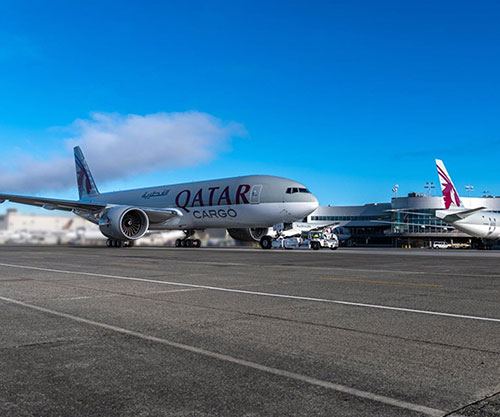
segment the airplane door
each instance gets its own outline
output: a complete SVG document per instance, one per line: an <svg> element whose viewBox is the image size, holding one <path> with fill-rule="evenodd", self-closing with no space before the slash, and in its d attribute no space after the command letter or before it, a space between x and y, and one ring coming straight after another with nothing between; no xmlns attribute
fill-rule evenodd
<svg viewBox="0 0 500 417"><path fill-rule="evenodd" d="M493 220L495 219L489 218L489 222L488 235L492 234L494 231L496 227L496 221Z"/></svg>
<svg viewBox="0 0 500 417"><path fill-rule="evenodd" d="M250 203L253 204L258 204L260 203L260 199L261 193L263 186L261 185L254 185L251 189L250 199Z"/></svg>

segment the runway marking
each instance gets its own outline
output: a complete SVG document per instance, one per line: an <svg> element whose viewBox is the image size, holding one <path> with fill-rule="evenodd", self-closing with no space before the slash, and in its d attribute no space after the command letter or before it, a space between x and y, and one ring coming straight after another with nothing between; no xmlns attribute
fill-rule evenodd
<svg viewBox="0 0 500 417"><path fill-rule="evenodd" d="M481 321L500 323L500 319L496 318L484 317L432 311L372 304L345 301L311 297L272 293L245 290L185 283L169 281L165 281L142 278L120 276L96 273L77 271L62 270L21 265L0 263L0 266L49 272L106 278L122 280L135 281L193 288L198 288L216 291L242 294L295 300L308 301L351 306L403 312L466 319Z"/></svg>
<svg viewBox="0 0 500 417"><path fill-rule="evenodd" d="M368 283L377 284L398 285L407 286L430 287L442 288L444 286L440 284L413 283L401 282L391 281L369 280L358 279L344 278L322 277L319 279L323 280L338 281L353 282Z"/></svg>
<svg viewBox="0 0 500 417"><path fill-rule="evenodd" d="M281 264L262 264L261 266L266 268L295 269L299 268L301 269L327 271L338 270L351 272L386 273L394 273L412 275L424 275L462 277L468 277L495 278L500 277L500 274L458 274L455 272L439 272L419 271L399 270L351 268L332 266L319 266L309 265L291 264L287 265ZM250 266L254 267L255 263L230 263L211 261L182 260L176 259L175 263L183 263L191 265L206 265L213 266L217 265L246 266ZM244 249L235 249L235 251L249 251Z"/></svg>
<svg viewBox="0 0 500 417"><path fill-rule="evenodd" d="M44 298L43 300L52 301L57 300L61 301L76 300L93 299L114 297L118 297L126 295L136 295L140 296L149 295L162 294L182 292L195 291L200 290L195 288L191 288L189 289L179 289L159 291L154 291L142 292L133 294L117 293L112 293L104 295L83 296L65 297ZM37 301L37 299L25 300L31 302Z"/></svg>
<svg viewBox="0 0 500 417"><path fill-rule="evenodd" d="M195 291L199 290L199 288L188 288L184 289L176 289L157 291L150 291L138 293L136 294L140 295L148 295L172 293L182 292L186 292Z"/></svg>
<svg viewBox="0 0 500 417"><path fill-rule="evenodd" d="M158 268L158 265L143 264L125 263L118 262L114 262L110 264L113 265L130 267L152 268Z"/></svg>
<svg viewBox="0 0 500 417"><path fill-rule="evenodd" d="M57 311L16 300L0 296L0 300L49 314L123 334L141 339L158 343L182 350L242 366L270 374L295 380L328 389L392 406L417 412L430 416L436 417L445 415L445 411L440 410L412 403L342 385L273 367L219 353L214 352L193 346L142 333L127 329Z"/></svg>

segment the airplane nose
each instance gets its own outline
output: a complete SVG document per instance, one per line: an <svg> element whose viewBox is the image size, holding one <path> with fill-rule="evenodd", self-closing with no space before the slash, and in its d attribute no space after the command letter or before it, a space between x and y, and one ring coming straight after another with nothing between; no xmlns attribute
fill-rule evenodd
<svg viewBox="0 0 500 417"><path fill-rule="evenodd" d="M313 201L311 201L314 206L314 210L315 209L319 207L319 201L316 196L315 196L312 194L310 194L311 200Z"/></svg>
<svg viewBox="0 0 500 417"><path fill-rule="evenodd" d="M310 194L308 194L306 199L302 200L302 202L298 205L297 210L298 208L298 217L303 218L307 216L318 208L319 204L318 200L314 195Z"/></svg>

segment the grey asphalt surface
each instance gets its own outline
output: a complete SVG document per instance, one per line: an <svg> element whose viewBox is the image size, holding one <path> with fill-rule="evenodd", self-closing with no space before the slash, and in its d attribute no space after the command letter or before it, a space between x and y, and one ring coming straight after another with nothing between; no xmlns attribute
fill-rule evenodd
<svg viewBox="0 0 500 417"><path fill-rule="evenodd" d="M499 416L500 408L500 252L369 249L340 249L336 251L274 251L227 249L36 247L8 246L0 247L0 416L355 416Z"/></svg>

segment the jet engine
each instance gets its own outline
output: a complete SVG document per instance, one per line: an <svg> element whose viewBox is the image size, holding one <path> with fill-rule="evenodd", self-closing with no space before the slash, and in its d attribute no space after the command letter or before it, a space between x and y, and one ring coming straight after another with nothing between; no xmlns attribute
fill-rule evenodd
<svg viewBox="0 0 500 417"><path fill-rule="evenodd" d="M237 240L251 242L259 242L262 237L268 234L270 228L236 228L234 229L227 229L231 237Z"/></svg>
<svg viewBox="0 0 500 417"><path fill-rule="evenodd" d="M104 215L99 222L100 231L108 238L119 240L135 240L140 238L147 232L149 225L149 218L143 210L137 208L122 206L117 206L109 209Z"/></svg>

